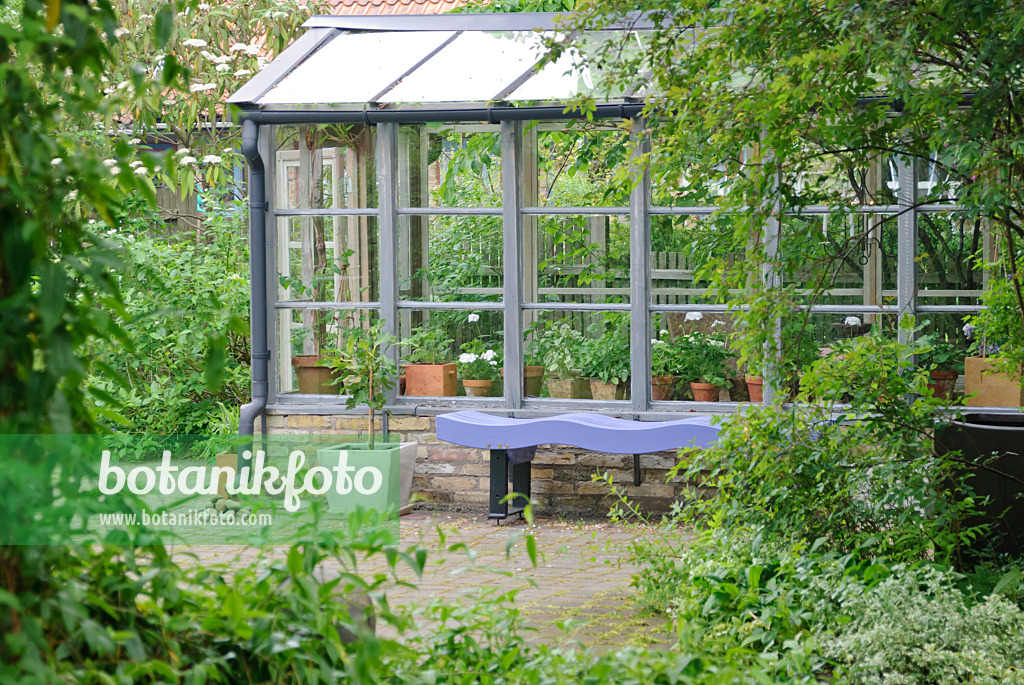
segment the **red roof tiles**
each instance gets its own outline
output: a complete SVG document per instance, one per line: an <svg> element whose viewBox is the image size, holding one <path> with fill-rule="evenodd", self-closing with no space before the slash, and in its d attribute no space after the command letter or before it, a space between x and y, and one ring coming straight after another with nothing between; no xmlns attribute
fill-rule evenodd
<svg viewBox="0 0 1024 685"><path fill-rule="evenodd" d="M335 15L393 15L436 14L443 13L467 4L469 0L331 0L332 8L331 13Z"/></svg>

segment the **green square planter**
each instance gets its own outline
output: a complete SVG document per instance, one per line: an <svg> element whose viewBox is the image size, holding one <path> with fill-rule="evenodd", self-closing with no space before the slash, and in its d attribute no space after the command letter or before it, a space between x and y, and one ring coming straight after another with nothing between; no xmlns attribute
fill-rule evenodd
<svg viewBox="0 0 1024 685"><path fill-rule="evenodd" d="M401 446L396 435L393 440L385 441L377 439L373 450L367 449L367 443L347 442L321 449L317 451L319 465L330 469L335 477L331 488L324 494L331 513L351 513L358 507L380 511L398 512L400 504L400 462ZM346 472L353 483L342 482L342 493L337 490L337 474L332 470L338 466L342 453L346 454Z"/></svg>

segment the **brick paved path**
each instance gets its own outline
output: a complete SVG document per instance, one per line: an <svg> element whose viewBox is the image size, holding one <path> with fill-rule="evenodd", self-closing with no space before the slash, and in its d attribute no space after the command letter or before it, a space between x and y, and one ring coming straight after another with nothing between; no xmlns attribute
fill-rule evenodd
<svg viewBox="0 0 1024 685"><path fill-rule="evenodd" d="M531 566L523 536L528 527L522 523L497 527L482 516L416 512L401 519L402 547L418 541L430 551L424 575L418 579L407 567L398 575L416 587L393 586L386 593L392 607L418 608L433 600L449 602L467 601L481 591L500 593L518 589L515 605L521 612L525 624L537 629L529 639L553 643L577 642L581 645L599 650L626 646L666 647L672 642L663 617L643 614L634 602L630 579L636 568L629 563L628 545L636 538L658 534L649 528L598 521L573 522L553 519L537 520L530 530L537 543L538 566ZM234 565L253 562L257 552L248 551L239 556L237 547L192 547L187 550L203 563L222 561ZM371 559L359 570L372 572L386 569L382 559ZM438 526L445 532L444 551L439 551ZM388 626L378 626L380 635L396 636ZM430 624L419 624L421 631L429 630ZM463 542L471 554L458 547Z"/></svg>

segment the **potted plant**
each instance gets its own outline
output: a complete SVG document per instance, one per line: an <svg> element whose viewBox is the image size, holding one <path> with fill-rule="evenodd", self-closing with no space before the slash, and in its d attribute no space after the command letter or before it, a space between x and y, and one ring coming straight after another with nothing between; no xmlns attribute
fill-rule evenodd
<svg viewBox="0 0 1024 685"><path fill-rule="evenodd" d="M458 360L458 373L462 380L467 396L480 397L487 397L491 396L495 382L501 378L500 373L502 366L501 355L479 338L462 345L462 352Z"/></svg>
<svg viewBox="0 0 1024 685"><path fill-rule="evenodd" d="M651 355L652 363L651 371L652 377L652 400L658 401L671 400L673 393L678 381L677 374L680 366L679 347L671 338L667 329L661 329L658 338L652 339Z"/></svg>
<svg viewBox="0 0 1024 685"><path fill-rule="evenodd" d="M680 374L690 381L690 385L695 401L718 401L720 389L729 387L730 383L725 371L725 361L728 356L725 342L714 337L698 333L685 336L679 341L679 360Z"/></svg>
<svg viewBox="0 0 1024 685"><path fill-rule="evenodd" d="M332 354L325 355L325 361L344 382L347 393L346 408L351 409L364 404L368 407L367 433L369 448L373 450L375 412L383 408L385 401L385 391L394 387L398 369L396 365L385 353L387 348L397 343L395 338L383 330L383 320L366 327L353 327L343 332L341 337L342 347Z"/></svg>
<svg viewBox="0 0 1024 685"><path fill-rule="evenodd" d="M587 399L591 398L589 383L579 375L580 353L584 340L582 334L574 329L565 321L551 323L532 327L533 339L527 351L530 356L541 359L548 376L545 384L551 398L564 398Z"/></svg>
<svg viewBox="0 0 1024 685"><path fill-rule="evenodd" d="M455 396L457 392L457 367L455 363L446 361L451 357L452 340L447 336L443 327L439 325L423 324L408 338L402 341L402 345L407 349L404 359L407 363L405 367L405 396Z"/></svg>
<svg viewBox="0 0 1024 685"><path fill-rule="evenodd" d="M944 340L935 340L930 336L923 336L920 341L926 350L918 355L918 361L921 366L929 368L931 381L928 385L933 391L935 397L942 399L951 399L956 382L963 369L963 354L954 343Z"/></svg>
<svg viewBox="0 0 1024 685"><path fill-rule="evenodd" d="M763 376L760 374L754 374L755 368L751 365L747 370L745 377L749 399L753 403L759 403L763 402Z"/></svg>
<svg viewBox="0 0 1024 685"><path fill-rule="evenodd" d="M631 365L630 348L628 334L614 327L610 327L598 336L585 341L581 354L581 375L589 378L591 394L594 399L609 400L621 400L627 398L628 386Z"/></svg>
<svg viewBox="0 0 1024 685"><path fill-rule="evenodd" d="M303 315L304 322L307 326L299 339L306 353L292 356L292 366L294 370L298 392L302 394L337 394L341 389L337 378L333 373L323 356L328 344L328 330L335 313L320 311L310 311ZM309 283L305 283L299 278L280 277L280 285L295 297L321 301L328 298L328 289L334 278L334 272L329 268L320 266Z"/></svg>

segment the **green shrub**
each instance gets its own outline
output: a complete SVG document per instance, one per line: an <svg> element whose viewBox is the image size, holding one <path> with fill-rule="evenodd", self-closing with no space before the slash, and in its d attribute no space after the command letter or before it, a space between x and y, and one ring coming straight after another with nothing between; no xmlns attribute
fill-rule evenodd
<svg viewBox="0 0 1024 685"><path fill-rule="evenodd" d="M127 263L120 279L124 307L110 312L128 340L126 344L95 341L91 353L107 367L89 380L115 400L98 406L119 411L131 430L172 434L209 432L221 405L235 406L245 402L249 392L248 305L249 292L245 213L240 203L225 201L209 203L202 230L170 234L152 211L138 210L124 217L108 234L120 243Z"/></svg>

